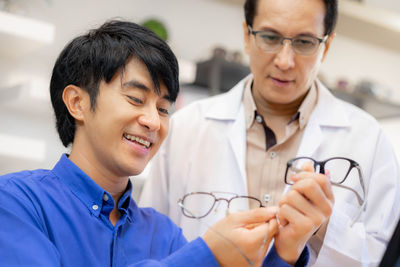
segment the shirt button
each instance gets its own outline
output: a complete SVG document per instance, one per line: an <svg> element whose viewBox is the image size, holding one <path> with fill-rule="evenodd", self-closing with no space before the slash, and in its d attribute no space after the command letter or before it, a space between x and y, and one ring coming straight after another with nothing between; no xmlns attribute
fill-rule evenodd
<svg viewBox="0 0 400 267"><path fill-rule="evenodd" d="M263 120L262 117L259 115L256 116L256 120L258 123L262 123Z"/></svg>
<svg viewBox="0 0 400 267"><path fill-rule="evenodd" d="M269 194L265 194L264 196L264 200L267 204L270 200L270 195Z"/></svg>
<svg viewBox="0 0 400 267"><path fill-rule="evenodd" d="M98 210L99 206L97 205L93 205L92 208L94 210Z"/></svg>
<svg viewBox="0 0 400 267"><path fill-rule="evenodd" d="M271 159L275 158L277 154L275 153L277 152L272 152L274 151L270 152L270 157Z"/></svg>
<svg viewBox="0 0 400 267"><path fill-rule="evenodd" d="M104 194L103 196L103 200L106 201L108 201L109 198L107 194Z"/></svg>

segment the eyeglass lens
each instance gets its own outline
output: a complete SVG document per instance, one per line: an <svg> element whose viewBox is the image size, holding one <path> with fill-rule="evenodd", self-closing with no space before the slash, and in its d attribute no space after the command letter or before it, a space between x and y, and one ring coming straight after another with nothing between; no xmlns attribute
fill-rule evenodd
<svg viewBox="0 0 400 267"><path fill-rule="evenodd" d="M263 31L256 34L256 39L260 47L264 50L268 52L275 52L280 49L285 39L291 40L291 44L294 51L299 54L310 54L315 52L318 47L320 43L317 37L309 36L297 36L293 38L286 38L276 33L269 31Z"/></svg>
<svg viewBox="0 0 400 267"><path fill-rule="evenodd" d="M331 183L335 183L339 184L343 182L347 177L352 167L350 160L339 158L334 158L320 164L316 164L314 160L306 158L300 158L293 161L292 162L290 167L287 172L286 177L286 181L289 183L293 183L291 178L295 174L301 171L301 167L305 164L309 164L310 166L314 166L314 171L317 172L327 173L328 170Z"/></svg>
<svg viewBox="0 0 400 267"><path fill-rule="evenodd" d="M214 207L218 208L222 199L229 203L227 207L229 213L233 213L241 211L246 211L250 209L258 208L262 206L260 201L258 199L245 196L236 196L232 198L219 198L217 199L213 194L199 192L186 195L182 201L182 205L186 208L183 210L185 216L190 217L194 217L199 218L203 217L207 215L211 212ZM191 214L189 214L184 210L186 209L191 211ZM215 201L219 201L217 205Z"/></svg>

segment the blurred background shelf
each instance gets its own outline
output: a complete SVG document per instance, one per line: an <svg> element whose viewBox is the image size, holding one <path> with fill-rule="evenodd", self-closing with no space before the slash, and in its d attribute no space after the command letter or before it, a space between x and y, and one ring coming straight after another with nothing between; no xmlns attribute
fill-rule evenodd
<svg viewBox="0 0 400 267"><path fill-rule="evenodd" d="M34 19L6 12L0 11L0 58L11 58L24 55L33 51L44 45L48 45L53 42L55 29L54 25Z"/></svg>
<svg viewBox="0 0 400 267"><path fill-rule="evenodd" d="M390 102L386 100L383 100L371 95L356 92L350 93L343 91L339 89L331 90L334 95L343 100L351 103L359 107L367 112L373 116L378 120L388 119L398 117L400 116L400 105L395 103Z"/></svg>

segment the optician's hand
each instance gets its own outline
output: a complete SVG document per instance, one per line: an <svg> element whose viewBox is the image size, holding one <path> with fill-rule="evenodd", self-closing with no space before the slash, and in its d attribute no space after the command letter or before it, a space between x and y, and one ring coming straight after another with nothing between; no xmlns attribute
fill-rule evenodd
<svg viewBox="0 0 400 267"><path fill-rule="evenodd" d="M332 212L334 201L334 197L332 191L331 184L327 176L314 172L312 164L302 166L303 171L294 175L291 179L295 182L290 191L283 197L279 203L279 208L278 217L280 226L278 234L275 237L275 247L278 254L283 260L290 264L295 264L310 237L315 233L322 224L328 220Z"/></svg>
<svg viewBox="0 0 400 267"><path fill-rule="evenodd" d="M260 266L263 260L269 244L272 238L278 230L278 226L275 218L277 209L273 207L268 208L260 208L247 211L234 213L221 220L211 227L203 236L203 238L215 256L220 266L249 266L249 262L240 254L239 249L246 255L249 260L255 262L254 266ZM263 244L265 238L268 232L268 240Z"/></svg>

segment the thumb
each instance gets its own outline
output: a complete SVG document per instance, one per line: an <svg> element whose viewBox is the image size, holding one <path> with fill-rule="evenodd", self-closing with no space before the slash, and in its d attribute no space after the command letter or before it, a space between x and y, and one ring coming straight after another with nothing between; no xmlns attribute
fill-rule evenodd
<svg viewBox="0 0 400 267"><path fill-rule="evenodd" d="M276 207L262 207L264 208L260 208L249 210L250 211L238 212L230 215L236 219L234 220L238 223L243 224L262 223L270 220L276 217L277 211L278 213L278 208Z"/></svg>
<svg viewBox="0 0 400 267"><path fill-rule="evenodd" d="M314 171L314 166L312 162L305 162L301 167L302 170L308 172L314 172L315 170Z"/></svg>

